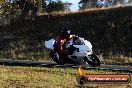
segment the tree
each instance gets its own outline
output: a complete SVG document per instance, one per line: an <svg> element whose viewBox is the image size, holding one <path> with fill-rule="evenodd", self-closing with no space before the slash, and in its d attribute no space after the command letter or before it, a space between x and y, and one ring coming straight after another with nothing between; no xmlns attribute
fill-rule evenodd
<svg viewBox="0 0 132 88"><path fill-rule="evenodd" d="M0 0L0 4L6 1L4 0Z"/></svg>
<svg viewBox="0 0 132 88"><path fill-rule="evenodd" d="M49 2L49 4L47 4L46 9L47 12L52 12L65 11L69 11L71 9L69 8L71 5L72 4L68 2L64 3L60 0L55 1L51 1L51 0Z"/></svg>
<svg viewBox="0 0 132 88"><path fill-rule="evenodd" d="M47 5L46 0L42 0L41 2L43 3L41 4L44 11L46 10Z"/></svg>
<svg viewBox="0 0 132 88"><path fill-rule="evenodd" d="M25 18L29 16L34 16L32 17L36 16L37 11L38 7L38 0L7 0L5 1L0 4L0 25L4 25L9 24L16 21L21 21L25 19ZM31 10L31 15L30 13Z"/></svg>
<svg viewBox="0 0 132 88"><path fill-rule="evenodd" d="M78 2L79 6L79 9L82 10L87 9L92 7L96 7L97 6L96 2L97 4L97 0L80 0L79 4Z"/></svg>
<svg viewBox="0 0 132 88"><path fill-rule="evenodd" d="M70 6L71 8L72 3L66 2L64 4L64 10L66 11L70 11Z"/></svg>
<svg viewBox="0 0 132 88"><path fill-rule="evenodd" d="M24 20L26 18L32 18L32 17L34 18L37 14L38 9L39 5L42 5L46 12L47 10L48 14L49 12L60 11L68 11L70 10L69 6L70 8L71 3L65 2L67 3L64 3L60 0L55 1L49 0L9 0L5 1L5 0L1 2L0 5L0 25L4 25L9 24L15 22ZM43 4L40 4L41 3Z"/></svg>
<svg viewBox="0 0 132 88"><path fill-rule="evenodd" d="M112 4L113 6L119 4L125 5L130 4L131 4L132 0L112 0Z"/></svg>
<svg viewBox="0 0 132 88"><path fill-rule="evenodd" d="M18 19L18 15L19 16L21 12L18 6L19 5L8 3L10 2L3 2L2 4L1 2L0 13L0 25L3 25L10 24L11 20L14 19L14 21L17 17Z"/></svg>

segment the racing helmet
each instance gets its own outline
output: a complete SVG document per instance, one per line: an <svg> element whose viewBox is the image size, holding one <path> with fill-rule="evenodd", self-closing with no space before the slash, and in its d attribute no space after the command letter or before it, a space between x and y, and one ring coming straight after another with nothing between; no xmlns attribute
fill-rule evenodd
<svg viewBox="0 0 132 88"><path fill-rule="evenodd" d="M63 37L68 38L70 37L70 29L67 27L63 27L65 28L62 28L61 32Z"/></svg>

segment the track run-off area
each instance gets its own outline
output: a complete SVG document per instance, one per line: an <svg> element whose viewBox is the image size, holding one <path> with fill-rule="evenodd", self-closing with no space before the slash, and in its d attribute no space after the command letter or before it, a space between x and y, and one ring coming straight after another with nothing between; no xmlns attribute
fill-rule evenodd
<svg viewBox="0 0 132 88"><path fill-rule="evenodd" d="M59 65L52 61L38 61L24 60L19 60L5 59L0 59L0 65L4 65L15 66L26 66L41 67L65 67L74 68L78 68L79 66L80 65L73 64L69 64ZM123 71L132 73L132 66L128 65L129 66L119 65L105 65L101 64L100 66L94 67L93 67L89 65L84 67L87 69L93 69L108 70L119 71Z"/></svg>

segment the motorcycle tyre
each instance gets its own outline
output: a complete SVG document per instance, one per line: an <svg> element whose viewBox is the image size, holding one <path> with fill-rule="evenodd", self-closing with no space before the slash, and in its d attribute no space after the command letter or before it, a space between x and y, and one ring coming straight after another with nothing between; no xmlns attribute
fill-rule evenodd
<svg viewBox="0 0 132 88"><path fill-rule="evenodd" d="M90 54L92 55L89 55L89 57L92 61L89 61L86 56L84 59L84 61L88 63L89 65L94 66L100 66L100 61L98 57L94 54ZM96 60L96 64L95 62ZM93 61L93 60L94 60L95 61Z"/></svg>
<svg viewBox="0 0 132 88"><path fill-rule="evenodd" d="M50 53L50 58L51 56L52 60L58 64L62 65L66 63L65 62L64 60L60 58L58 60L57 56L56 56L54 51L52 50Z"/></svg>

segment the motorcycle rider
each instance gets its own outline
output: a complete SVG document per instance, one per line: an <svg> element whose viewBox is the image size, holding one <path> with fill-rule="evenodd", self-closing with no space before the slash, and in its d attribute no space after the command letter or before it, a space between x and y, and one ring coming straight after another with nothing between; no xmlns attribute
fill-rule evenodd
<svg viewBox="0 0 132 88"><path fill-rule="evenodd" d="M58 63L62 64L65 63L66 58L67 60L67 56L69 52L69 51L66 47L65 49L65 45L67 41L74 37L78 37L74 35L71 35L70 31L68 27L64 27L61 31L61 34L56 37L55 42L55 46L54 44L55 50L53 50L59 54L59 60L60 62Z"/></svg>

